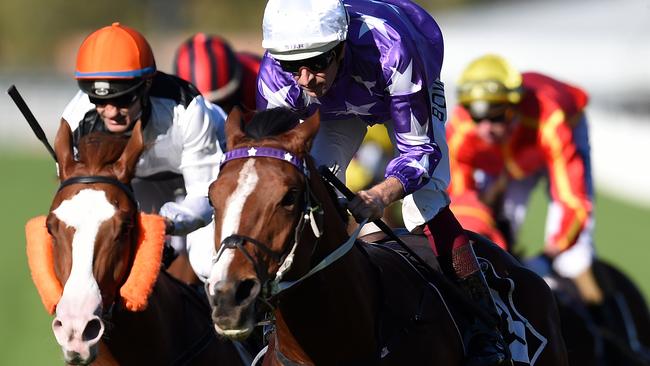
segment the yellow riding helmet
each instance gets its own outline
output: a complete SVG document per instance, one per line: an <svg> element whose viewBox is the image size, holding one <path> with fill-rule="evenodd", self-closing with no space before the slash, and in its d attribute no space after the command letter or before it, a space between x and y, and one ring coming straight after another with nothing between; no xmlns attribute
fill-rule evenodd
<svg viewBox="0 0 650 366"><path fill-rule="evenodd" d="M479 101L491 103L507 103L516 104L521 100L522 92L522 77L520 72L514 68L503 58L497 55L489 54L472 61L466 69L462 73L457 83L457 92L459 102L464 105Z"/></svg>

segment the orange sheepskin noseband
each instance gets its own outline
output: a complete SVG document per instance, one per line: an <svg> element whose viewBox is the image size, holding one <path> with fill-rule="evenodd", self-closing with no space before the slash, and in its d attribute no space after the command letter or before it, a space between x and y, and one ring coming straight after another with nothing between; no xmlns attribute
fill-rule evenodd
<svg viewBox="0 0 650 366"><path fill-rule="evenodd" d="M46 225L46 216L38 216L28 221L25 228L26 232L26 247L28 263L35 286L47 311L52 315L62 295L63 288L55 273L53 263L53 243L51 235L48 233Z"/></svg>
<svg viewBox="0 0 650 366"><path fill-rule="evenodd" d="M125 308L131 311L141 311L145 309L160 269L165 235L165 222L161 216L141 213L139 217L139 236L132 268L126 281L120 289L120 295ZM46 216L41 216L30 219L26 225L26 247L28 263L35 286L47 311L53 315L64 289L54 271L53 246L53 240L46 227Z"/></svg>

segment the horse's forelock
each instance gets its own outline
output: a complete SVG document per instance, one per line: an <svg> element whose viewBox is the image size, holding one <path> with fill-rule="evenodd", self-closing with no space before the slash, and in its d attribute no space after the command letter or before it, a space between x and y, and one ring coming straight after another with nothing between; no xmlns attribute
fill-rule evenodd
<svg viewBox="0 0 650 366"><path fill-rule="evenodd" d="M84 163L89 167L100 168L107 164L111 164L118 160L125 147L129 140L129 136L121 135L116 135L104 132L94 132L84 136L79 140L78 147L78 152L79 160Z"/></svg>
<svg viewBox="0 0 650 366"><path fill-rule="evenodd" d="M244 126L244 131L247 136L255 140L260 140L267 137L277 136L290 130L298 124L300 120L300 116L295 112L287 108L278 107L280 108L269 109L255 114L251 121Z"/></svg>

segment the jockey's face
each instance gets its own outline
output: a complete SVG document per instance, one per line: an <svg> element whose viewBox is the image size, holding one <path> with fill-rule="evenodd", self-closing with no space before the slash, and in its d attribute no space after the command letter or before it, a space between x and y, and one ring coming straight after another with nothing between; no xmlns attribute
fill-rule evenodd
<svg viewBox="0 0 650 366"><path fill-rule="evenodd" d="M484 110L469 108L472 118L476 124L476 132L481 139L490 144L502 144L507 141L514 126L519 119L519 114L515 105L507 104L502 104L492 105L486 104Z"/></svg>
<svg viewBox="0 0 650 366"><path fill-rule="evenodd" d="M517 111L516 106L509 105L493 113L486 114L487 116L478 118L476 117L472 117L476 125L476 129L478 136L488 143L493 144L502 144L506 142L516 122L519 118L519 114Z"/></svg>
<svg viewBox="0 0 650 366"><path fill-rule="evenodd" d="M311 97L321 97L326 94L332 85L335 79L344 53L341 47L341 51L334 55L328 65L324 69L316 71L306 66L300 67L298 71L293 73L294 79L307 95Z"/></svg>
<svg viewBox="0 0 650 366"><path fill-rule="evenodd" d="M122 133L129 130L141 116L142 112L142 98L146 98L152 81L148 80L144 85L144 87L134 90L129 93L113 98L105 99L101 99L89 96L91 102L95 104L97 113L101 118L107 130L113 133Z"/></svg>
<svg viewBox="0 0 650 366"><path fill-rule="evenodd" d="M96 111L102 119L106 128L113 133L122 133L129 130L134 123L139 119L142 109L141 99L139 97L133 104L126 106L113 105L109 99L105 104L100 104L96 105Z"/></svg>

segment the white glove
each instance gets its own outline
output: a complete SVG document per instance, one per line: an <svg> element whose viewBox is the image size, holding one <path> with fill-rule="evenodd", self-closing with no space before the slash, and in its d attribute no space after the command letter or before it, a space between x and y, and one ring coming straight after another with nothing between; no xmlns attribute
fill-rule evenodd
<svg viewBox="0 0 650 366"><path fill-rule="evenodd" d="M160 215L172 221L174 226L171 235L185 235L205 225L210 221L212 213L207 197L186 197L181 203L173 202L167 202L159 210Z"/></svg>

